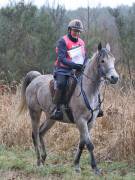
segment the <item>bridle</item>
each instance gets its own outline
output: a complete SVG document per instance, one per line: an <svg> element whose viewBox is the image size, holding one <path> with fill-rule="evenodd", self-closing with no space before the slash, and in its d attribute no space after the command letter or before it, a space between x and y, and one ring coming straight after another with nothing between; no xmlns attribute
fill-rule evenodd
<svg viewBox="0 0 135 180"><path fill-rule="evenodd" d="M84 89L83 88L83 79L84 75L85 77L93 82L95 82L95 80L94 80L90 77L84 73L84 69L86 68L83 68L82 72L81 72L79 77L76 77L75 74L73 78L77 81L77 82L80 87L81 90L79 95L77 96L80 96L82 94L85 104L87 108L91 113L91 117L89 119L87 123L88 124L92 121L94 112L100 109L102 102L103 104L104 99L107 85L106 81L107 79L106 75L110 70L114 69L113 67L108 69L107 72L104 72L102 69L100 59L103 56L104 59L104 56L108 56L108 52L110 55L110 53L107 49L103 48L102 48L97 55L96 58L98 71L97 71L99 76L104 78L102 79L100 79L100 84L103 80L105 83L105 88L103 93L103 97L101 101L100 99L100 101L96 108L94 109L93 110L90 104L87 96Z"/></svg>
<svg viewBox="0 0 135 180"><path fill-rule="evenodd" d="M92 78L88 76L83 72L82 71L81 75L77 81L81 83L78 84L80 84L80 88L81 90L80 95L82 94L85 104L87 108L91 113L91 116L87 123L88 124L92 121L93 117L94 110L95 111L96 111L100 109L102 103L103 103L105 95L106 87L105 85L104 95L103 93L103 99L99 102L98 106L94 109L93 110L90 104L87 96L83 88L83 83L82 79L83 81L83 76L84 76L94 82L94 80L90 79ZM96 60L98 64L97 63L98 71L99 75L104 77L105 79L105 75L101 70L99 61L101 56L102 56L102 51L100 52L99 53L96 58ZM110 72L111 67L109 70ZM102 80L100 81L105 81L103 80Z"/></svg>

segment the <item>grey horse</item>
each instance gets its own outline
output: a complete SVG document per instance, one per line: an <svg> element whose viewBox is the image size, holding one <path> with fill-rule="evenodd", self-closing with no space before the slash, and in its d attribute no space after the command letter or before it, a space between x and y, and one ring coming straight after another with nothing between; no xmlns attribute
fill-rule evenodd
<svg viewBox="0 0 135 180"><path fill-rule="evenodd" d="M75 157L74 163L76 172L80 172L80 158L85 145L90 153L91 159L91 167L98 175L101 171L97 168L97 164L94 155L93 151L94 147L91 141L90 134L90 130L92 126L95 121L99 111L99 106L100 106L98 98L100 91L100 87L103 83L104 80L108 80L111 84L116 84L119 78L119 76L115 69L114 62L115 64L115 59L110 50L110 45L107 43L106 48L102 48L101 43L99 43L97 52L93 56L86 64L86 66L83 72L79 82L78 82L74 92L69 103L69 107L71 108L73 114L74 122L80 133L80 140L77 151ZM41 75L38 71L29 71L25 77L22 86L22 95L19 113L23 112L28 108L31 119L32 125L32 137L37 157L37 166L44 164L47 155L46 154L45 145L43 139L43 137L48 130L55 124L55 120L50 119L50 115L54 107L49 86L50 81L53 79L53 76L49 74L45 75ZM44 111L46 115L46 119L42 125L40 125L40 119L42 111ZM63 122L67 123L71 123L71 120L64 114ZM64 112L64 106L63 109Z"/></svg>

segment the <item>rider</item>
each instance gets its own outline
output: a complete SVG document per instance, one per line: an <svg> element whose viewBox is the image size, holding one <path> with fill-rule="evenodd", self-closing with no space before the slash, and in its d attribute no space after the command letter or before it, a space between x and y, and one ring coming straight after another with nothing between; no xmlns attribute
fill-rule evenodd
<svg viewBox="0 0 135 180"><path fill-rule="evenodd" d="M68 80L72 73L74 68L77 72L81 72L82 71L87 60L86 50L85 49L85 45L84 41L80 38L80 33L84 31L83 25L81 21L78 19L73 19L75 20L71 20L68 25L68 33L59 39L56 49L56 53L57 57L55 63L54 74L54 78L56 82L55 94L54 95L53 102L56 106L52 113L50 118L53 119L58 120L62 120L63 118L63 113L61 109L62 99L64 96L67 85ZM101 108L98 117L102 116L102 112Z"/></svg>
<svg viewBox="0 0 135 180"><path fill-rule="evenodd" d="M77 71L81 71L85 62L86 62L87 58L86 59L85 45L84 41L80 38L80 33L84 30L82 22L78 19L73 19L75 20L70 21L68 25L68 33L61 38L59 40L56 49L57 58L55 62L54 77L56 81L56 87L55 94L53 100L53 101L56 106L56 107L52 113L51 118L52 119L61 119L63 118L63 114L61 110L62 98L62 97L64 94L68 80L71 75L73 69L75 69Z"/></svg>

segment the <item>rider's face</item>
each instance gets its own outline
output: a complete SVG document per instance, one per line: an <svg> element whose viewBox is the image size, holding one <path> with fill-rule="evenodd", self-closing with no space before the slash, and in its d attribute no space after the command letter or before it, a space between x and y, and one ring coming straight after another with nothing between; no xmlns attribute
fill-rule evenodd
<svg viewBox="0 0 135 180"><path fill-rule="evenodd" d="M71 36L74 38L78 38L79 37L81 32L79 30L75 29L71 29Z"/></svg>

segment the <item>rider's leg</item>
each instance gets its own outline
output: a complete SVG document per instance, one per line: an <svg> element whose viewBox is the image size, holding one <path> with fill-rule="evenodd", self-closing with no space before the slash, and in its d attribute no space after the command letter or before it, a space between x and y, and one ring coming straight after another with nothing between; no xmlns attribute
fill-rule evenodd
<svg viewBox="0 0 135 180"><path fill-rule="evenodd" d="M65 90L67 83L68 77L64 75L58 74L57 73L56 80L56 87L55 94L53 99L54 105L55 103L56 107L52 113L51 117L50 117L51 119L62 120L63 118L63 114L61 108L63 93Z"/></svg>
<svg viewBox="0 0 135 180"><path fill-rule="evenodd" d="M76 87L77 81L75 79L71 79L69 80L70 88L69 90L66 94L66 95L65 99L66 97L65 102L65 104L67 107L73 94Z"/></svg>

